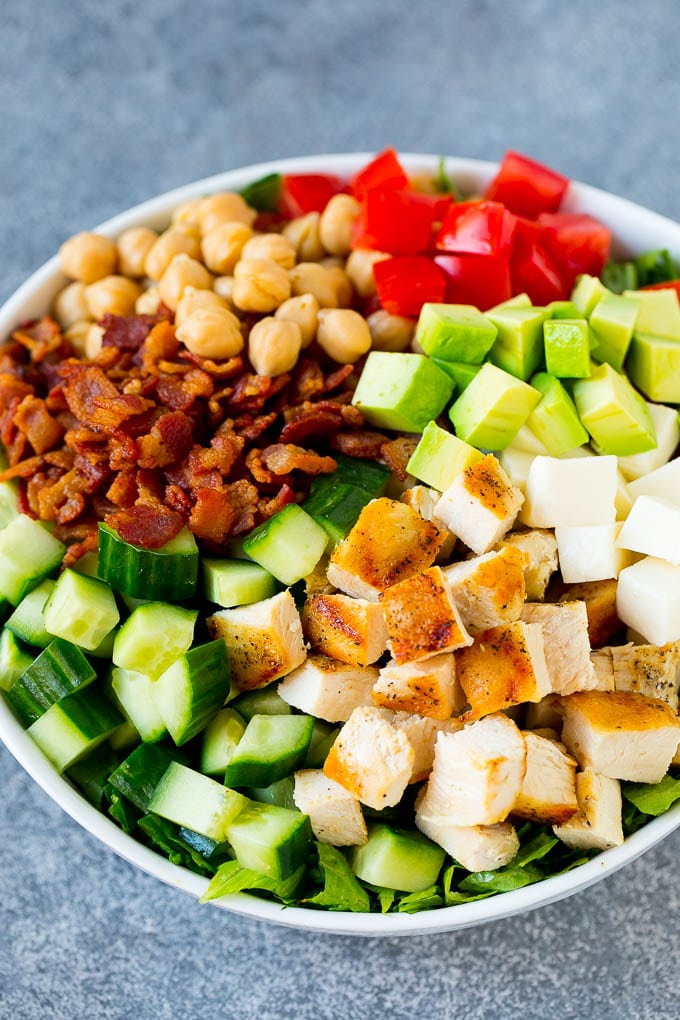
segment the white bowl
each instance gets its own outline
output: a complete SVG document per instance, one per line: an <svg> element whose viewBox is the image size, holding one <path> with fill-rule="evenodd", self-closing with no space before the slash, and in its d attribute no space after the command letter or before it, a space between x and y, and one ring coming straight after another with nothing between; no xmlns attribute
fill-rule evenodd
<svg viewBox="0 0 680 1020"><path fill-rule="evenodd" d="M211 902L215 905L253 918L304 929L333 933L377 936L449 931L503 918L564 898L591 885L629 863L680 826L680 803L626 839L623 845L604 852L574 870L515 891L471 903L414 914L370 914L336 913L283 906L246 894L231 895ZM208 880L175 865L120 830L110 819L96 810L51 765L11 713L6 700L0 696L0 736L10 752L47 794L81 825L126 860L168 884L197 898L206 890ZM174 207L189 198L219 190L240 188L267 173L329 172L348 177L368 161L370 154L320 156L283 160L225 172L167 193L119 215L95 229L112 237L132 226L144 224L159 228L166 224ZM680 225L623 199L585 185L573 183L562 208L591 213L613 229L616 256L664 247L680 259ZM4 339L19 322L45 314L65 280L55 256L41 268L0 308L0 338ZM447 170L461 187L471 192L484 186L496 171L493 163L451 157L446 162ZM401 155L408 172L435 171L438 157L425 155Z"/></svg>

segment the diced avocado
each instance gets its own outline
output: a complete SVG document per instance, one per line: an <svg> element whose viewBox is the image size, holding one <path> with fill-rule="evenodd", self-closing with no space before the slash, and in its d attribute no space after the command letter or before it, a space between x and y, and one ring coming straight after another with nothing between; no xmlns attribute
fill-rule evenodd
<svg viewBox="0 0 680 1020"><path fill-rule="evenodd" d="M538 373L531 379L531 385L543 395L541 400L528 419L528 426L545 445L551 456L557 457L588 442L588 434L581 422L574 404L564 387L558 379L546 373Z"/></svg>
<svg viewBox="0 0 680 1020"><path fill-rule="evenodd" d="M614 294L606 294L597 304L591 314L589 321L590 328L597 341L597 359L601 362L606 362L619 372L622 370L624 362L632 337L640 306L639 300Z"/></svg>
<svg viewBox="0 0 680 1020"><path fill-rule="evenodd" d="M496 339L496 329L492 322L475 307L470 305L425 303L422 308L416 329L415 339L426 354L447 360L478 364L482 362Z"/></svg>
<svg viewBox="0 0 680 1020"><path fill-rule="evenodd" d="M529 385L490 363L486 363L465 391L451 407L449 415L458 437L475 446L488 450L501 450L510 444L514 437L541 399L540 393Z"/></svg>
<svg viewBox="0 0 680 1020"><path fill-rule="evenodd" d="M430 359L454 381L456 391L462 392L470 383L480 369L481 365L469 365L462 362L452 362L437 358Z"/></svg>
<svg viewBox="0 0 680 1020"><path fill-rule="evenodd" d="M441 428L433 421L426 426L420 440L407 465L407 471L416 478L428 485L442 492L452 483L455 477L483 456L477 449L447 431Z"/></svg>
<svg viewBox="0 0 680 1020"><path fill-rule="evenodd" d="M527 308L533 306L529 296L525 291L505 301L501 302L494 306L485 313L488 317L489 311L496 312L502 309L511 308Z"/></svg>
<svg viewBox="0 0 680 1020"><path fill-rule="evenodd" d="M625 291L623 297L638 299L640 306L635 328L637 333L646 334L667 339L680 340L680 303L676 291L671 288L665 289L642 291Z"/></svg>
<svg viewBox="0 0 680 1020"><path fill-rule="evenodd" d="M617 263L613 262L606 264L601 275L602 281L608 289L617 294L622 294L625 290L637 288L639 284L638 273L635 263L631 261Z"/></svg>
<svg viewBox="0 0 680 1020"><path fill-rule="evenodd" d="M571 296L571 301L576 307L580 316L588 317L600 299L608 293L607 289L598 278L583 273L578 279Z"/></svg>
<svg viewBox="0 0 680 1020"><path fill-rule="evenodd" d="M364 881L374 885L409 892L424 891L436 882L445 857L445 851L417 831L405 831L380 823L370 826L368 841L362 846L350 850L350 864L355 874Z"/></svg>
<svg viewBox="0 0 680 1020"><path fill-rule="evenodd" d="M590 339L588 322L584 319L554 319L544 322L545 361L548 373L559 378L584 378L590 376Z"/></svg>
<svg viewBox="0 0 680 1020"><path fill-rule="evenodd" d="M636 391L625 376L616 372L609 364L605 363L594 371L590 378L579 380L574 384L573 395L581 421L604 454L625 456L654 449L656 445L656 432L645 401Z"/></svg>
<svg viewBox="0 0 680 1020"><path fill-rule="evenodd" d="M548 314L547 318L558 319L578 319L580 316L580 312L572 301L568 300L556 301L551 302L546 306L545 310Z"/></svg>
<svg viewBox="0 0 680 1020"><path fill-rule="evenodd" d="M546 319L546 311L542 308L536 308L530 307L514 307L490 310L487 314L498 330L498 334L489 356L492 363L517 377L526 381L536 370L543 360L543 325Z"/></svg>
<svg viewBox="0 0 680 1020"><path fill-rule="evenodd" d="M626 371L635 385L651 400L664 403L680 403L680 341L636 332L631 343L626 363Z"/></svg>
<svg viewBox="0 0 680 1020"><path fill-rule="evenodd" d="M367 422L376 427L415 433L420 433L428 422L438 417L451 397L453 390L453 381L425 355L409 353L373 352L368 356L351 403L360 408Z"/></svg>

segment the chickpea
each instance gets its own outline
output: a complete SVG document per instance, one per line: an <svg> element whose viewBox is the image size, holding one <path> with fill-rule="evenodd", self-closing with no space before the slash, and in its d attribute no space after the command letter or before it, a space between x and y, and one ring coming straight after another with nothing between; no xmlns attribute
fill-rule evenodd
<svg viewBox="0 0 680 1020"><path fill-rule="evenodd" d="M352 364L371 349L371 334L366 320L356 311L349 309L327 309L321 308L318 318L317 342L332 359L341 364Z"/></svg>
<svg viewBox="0 0 680 1020"><path fill-rule="evenodd" d="M291 242L296 250L297 258L301 261L319 261L326 253L321 241L319 231L320 213L312 212L289 222L285 225L282 232Z"/></svg>
<svg viewBox="0 0 680 1020"><path fill-rule="evenodd" d="M75 322L92 319L86 297L86 286L83 282L74 281L59 292L54 302L54 314L63 330L69 329Z"/></svg>
<svg viewBox="0 0 680 1020"><path fill-rule="evenodd" d="M301 332L301 345L303 349L309 346L315 338L318 323L319 303L314 294L303 294L289 299L279 306L275 313L275 319L296 322Z"/></svg>
<svg viewBox="0 0 680 1020"><path fill-rule="evenodd" d="M87 339L90 329L93 324L91 319L75 321L65 330L64 335L71 345L77 356L84 358L86 355L86 347Z"/></svg>
<svg viewBox="0 0 680 1020"><path fill-rule="evenodd" d="M376 292L373 270L374 265L378 262L391 258L387 253L366 249L355 249L349 256L345 266L345 270L358 295L363 298L372 297Z"/></svg>
<svg viewBox="0 0 680 1020"><path fill-rule="evenodd" d="M367 321L372 339L372 349L380 351L393 352L402 352L406 351L413 338L415 326L414 322L407 318L391 314L382 308L368 316Z"/></svg>
<svg viewBox="0 0 680 1020"><path fill-rule="evenodd" d="M268 259L242 259L235 265L234 274L233 303L243 311L262 312L271 312L291 295L291 281L286 271L276 263Z"/></svg>
<svg viewBox="0 0 680 1020"><path fill-rule="evenodd" d="M266 233L252 237L244 246L242 256L244 258L270 259L286 269L292 269L296 262L296 251L291 241L281 233Z"/></svg>
<svg viewBox="0 0 680 1020"><path fill-rule="evenodd" d="M251 209L240 195L234 192L222 192L202 199L198 212L198 218L202 235L209 233L218 224L227 221L239 221L251 227L257 215L255 210Z"/></svg>
<svg viewBox="0 0 680 1020"><path fill-rule="evenodd" d="M335 255L346 255L350 252L355 223L358 217L360 208L358 201L352 196L344 194L337 194L330 199L320 217L319 228L320 241L328 252Z"/></svg>
<svg viewBox="0 0 680 1020"><path fill-rule="evenodd" d="M234 277L229 275L223 275L215 278L213 284L213 288L216 293L230 304L233 304L233 300Z"/></svg>
<svg viewBox="0 0 680 1020"><path fill-rule="evenodd" d="M327 264L325 259L322 265L330 274L336 285L337 301L338 307L346 308L351 307L354 297L354 290L351 282L342 265Z"/></svg>
<svg viewBox="0 0 680 1020"><path fill-rule="evenodd" d="M171 217L173 225L184 224L188 224L194 226L200 226L200 212L203 202L203 198L199 196L185 201L174 209Z"/></svg>
<svg viewBox="0 0 680 1020"><path fill-rule="evenodd" d="M338 308L338 291L337 282L332 271L317 263L309 262L301 262L289 272L293 296L308 293L314 294L322 308Z"/></svg>
<svg viewBox="0 0 680 1020"><path fill-rule="evenodd" d="M258 321L251 329L248 344L248 351L250 362L258 375L275 376L291 370L296 363L302 346L302 336L300 326L295 322L269 316Z"/></svg>
<svg viewBox="0 0 680 1020"><path fill-rule="evenodd" d="M198 290L208 290L212 288L212 276L202 263L183 253L174 257L165 271L159 282L159 290L161 299L166 306L174 311L186 287L192 287Z"/></svg>
<svg viewBox="0 0 680 1020"><path fill-rule="evenodd" d="M161 301L159 288L155 286L151 286L142 292L137 299L135 306L135 314L148 314L153 315L157 313Z"/></svg>
<svg viewBox="0 0 680 1020"><path fill-rule="evenodd" d="M115 243L109 238L94 233L82 232L71 237L61 245L59 252L60 265L65 274L75 280L90 284L115 272L117 263L117 251Z"/></svg>
<svg viewBox="0 0 680 1020"><path fill-rule="evenodd" d="M144 227L136 227L125 231L118 237L117 242L119 269L122 274L132 277L143 277L145 272L144 268L146 257L158 236L156 232Z"/></svg>
<svg viewBox="0 0 680 1020"><path fill-rule="evenodd" d="M230 310L227 301L212 290L204 289L197 289L189 285L184 290L175 310L175 323L178 327L191 315L200 308L209 308L218 307Z"/></svg>
<svg viewBox="0 0 680 1020"><path fill-rule="evenodd" d="M184 253L193 258L200 258L200 242L196 234L173 226L160 235L151 247L146 256L144 264L144 270L146 275L155 281L159 281L175 255Z"/></svg>
<svg viewBox="0 0 680 1020"><path fill-rule="evenodd" d="M217 360L226 360L239 354L244 346L239 320L228 309L216 306L199 308L185 318L176 331L177 339L187 347L193 354Z"/></svg>
<svg viewBox="0 0 680 1020"><path fill-rule="evenodd" d="M107 313L122 316L130 315L134 312L137 299L141 293L140 285L127 277L118 275L110 275L97 281L86 288L85 295L91 317L95 320L99 320Z"/></svg>
<svg viewBox="0 0 680 1020"><path fill-rule="evenodd" d="M219 223L203 236L201 243L201 248L203 259L207 267L214 272L222 275L231 273L242 254L244 247L253 235L253 231L247 224L237 221L225 221Z"/></svg>
<svg viewBox="0 0 680 1020"><path fill-rule="evenodd" d="M85 338L84 347L84 351L85 357L89 360L93 360L98 355L102 348L104 329L95 323L92 323Z"/></svg>

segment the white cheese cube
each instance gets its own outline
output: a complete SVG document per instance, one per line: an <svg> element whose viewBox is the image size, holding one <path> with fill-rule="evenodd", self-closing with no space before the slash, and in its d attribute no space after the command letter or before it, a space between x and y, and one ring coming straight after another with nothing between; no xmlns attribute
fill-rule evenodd
<svg viewBox="0 0 680 1020"><path fill-rule="evenodd" d="M341 785L330 779L319 769L307 769L298 771L294 775L294 801L299 810L309 816L312 829L316 837L320 842L336 846L362 845L367 842L367 829L359 801Z"/></svg>
<svg viewBox="0 0 680 1020"><path fill-rule="evenodd" d="M621 571L617 588L617 614L621 621L642 635L646 641L656 645L661 645L680 639L680 567L659 559L647 557Z"/></svg>
<svg viewBox="0 0 680 1020"><path fill-rule="evenodd" d="M618 546L617 542L622 526L621 521L609 524L581 527L564 526L555 528L560 568L565 583L572 583L596 581L617 577L622 569L630 564L632 558L630 553Z"/></svg>
<svg viewBox="0 0 680 1020"><path fill-rule="evenodd" d="M525 494L530 467L537 454L511 446L498 453L499 462L513 485Z"/></svg>
<svg viewBox="0 0 680 1020"><path fill-rule="evenodd" d="M676 565L680 564L680 506L656 497L644 495L638 496L622 528L617 541L619 548L630 550L666 560Z"/></svg>
<svg viewBox="0 0 680 1020"><path fill-rule="evenodd" d="M617 486L617 461L615 456L585 457L562 459L537 456L531 465L526 490L526 500L520 515L521 521L531 527L588 526L613 522L616 517L615 505Z"/></svg>
<svg viewBox="0 0 680 1020"><path fill-rule="evenodd" d="M642 495L654 496L680 506L680 458L671 461L647 475L630 482L628 488L631 495L634 499Z"/></svg>
<svg viewBox="0 0 680 1020"><path fill-rule="evenodd" d="M578 812L563 824L552 826L556 836L569 847L582 850L593 849L603 850L623 843L624 837L622 827L622 802L620 784L617 780L600 775L588 768L576 776L576 791L579 808Z"/></svg>
<svg viewBox="0 0 680 1020"><path fill-rule="evenodd" d="M676 409L665 405L647 402L647 407L656 430L657 444L656 448L646 452L619 458L619 466L626 480L632 480L640 478L659 468L670 460L680 442L680 425Z"/></svg>

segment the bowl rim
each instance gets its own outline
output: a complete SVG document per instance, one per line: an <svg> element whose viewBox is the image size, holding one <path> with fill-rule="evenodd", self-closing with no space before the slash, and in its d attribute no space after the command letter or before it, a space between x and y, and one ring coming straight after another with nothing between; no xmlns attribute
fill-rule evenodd
<svg viewBox="0 0 680 1020"><path fill-rule="evenodd" d="M441 933L501 919L561 900L598 882L641 855L680 826L680 802L627 838L622 846L612 848L572 870L519 889L477 901L411 914L366 914L324 911L301 907L289 907L245 893L233 894L210 902L214 905L250 918L310 931L371 936ZM8 750L29 775L71 818L129 863L166 884L198 898L206 891L209 880L173 863L116 827L115 823L92 805L54 768L13 715L6 699L0 696L0 737ZM334 173L348 177L375 155L363 152L295 157L269 161L218 173L164 193L112 217L91 229L111 236L140 223L164 226L174 206L194 197L219 190L237 189L268 173ZM676 257L680 257L680 225L629 200L573 180L561 209L591 213L606 222L616 234L621 252L649 247L667 246ZM6 335L22 320L40 314L66 280L55 255L34 272L0 307L0 339ZM467 188L483 186L498 168L495 162L446 156L446 170ZM434 171L441 157L431 154L399 153L408 172Z"/></svg>

